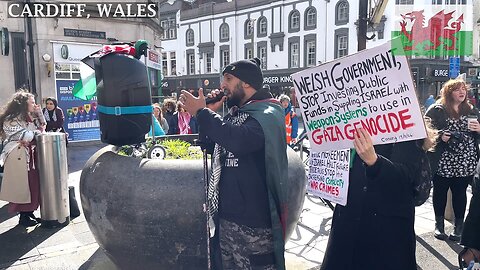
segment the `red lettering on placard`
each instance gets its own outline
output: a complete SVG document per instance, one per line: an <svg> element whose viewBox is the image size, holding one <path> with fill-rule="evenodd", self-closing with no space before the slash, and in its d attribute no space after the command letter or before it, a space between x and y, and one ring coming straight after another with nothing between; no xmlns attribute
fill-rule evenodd
<svg viewBox="0 0 480 270"><path fill-rule="evenodd" d="M407 109L399 111L398 113L399 115L402 128L403 129L407 129L414 126L414 123L406 123L407 120L411 119L411 115L409 114L407 114L409 110L408 107Z"/></svg>
<svg viewBox="0 0 480 270"><path fill-rule="evenodd" d="M364 128L370 135L374 136L378 134L383 134L397 132L408 129L416 125L408 121L413 118L409 112L409 108L396 112L391 112L373 117L346 124L342 130L337 125L333 126L329 126L324 129L317 129L312 132L312 138L314 143L318 145L327 142L333 142L346 140L354 140L356 128Z"/></svg>

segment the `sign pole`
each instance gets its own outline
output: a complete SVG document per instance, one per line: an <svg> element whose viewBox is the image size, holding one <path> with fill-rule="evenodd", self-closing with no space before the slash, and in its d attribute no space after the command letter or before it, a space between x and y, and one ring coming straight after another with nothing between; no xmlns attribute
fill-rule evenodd
<svg viewBox="0 0 480 270"><path fill-rule="evenodd" d="M359 0L359 8L358 29L358 40L357 51L360 51L366 49L367 36L367 32L368 18L367 20L368 12L368 0Z"/></svg>

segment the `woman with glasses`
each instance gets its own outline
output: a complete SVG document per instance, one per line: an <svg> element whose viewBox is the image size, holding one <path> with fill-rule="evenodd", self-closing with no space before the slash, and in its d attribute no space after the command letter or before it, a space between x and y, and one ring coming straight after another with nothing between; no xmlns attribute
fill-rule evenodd
<svg viewBox="0 0 480 270"><path fill-rule="evenodd" d="M446 205L448 188L452 191L452 201L455 218L454 229L448 239L459 242L463 227L467 200L466 195L466 188L472 180L479 157L479 151L478 140L480 131L479 116L478 110L469 103L467 97L467 84L460 79L446 81L441 91L441 98L427 110L426 117L430 119L432 126L440 131L435 148L430 157L431 166L434 173L433 182L433 203L435 215L435 227L434 236L438 239L443 240L447 238L444 228L444 214Z"/></svg>

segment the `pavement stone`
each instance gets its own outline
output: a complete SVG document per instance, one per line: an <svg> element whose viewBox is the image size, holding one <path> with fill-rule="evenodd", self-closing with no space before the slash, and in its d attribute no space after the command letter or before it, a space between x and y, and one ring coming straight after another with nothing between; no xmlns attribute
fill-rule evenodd
<svg viewBox="0 0 480 270"><path fill-rule="evenodd" d="M69 269L92 270L119 270L98 245L90 231L81 209L81 216L74 219L65 228L44 229L39 226L26 229L18 225L18 217L7 212L7 203L0 201L0 269L19 270L65 270ZM332 210L325 206L319 198L310 195L306 195L304 206L296 228L286 244L285 258L288 270L317 270L322 261L328 240L332 216ZM432 232L434 224L434 216L431 198L423 205L416 208L416 215L415 228L417 235L417 259L418 269L456 269L457 254L462 249L458 244L450 241L441 241L434 238ZM90 156L105 145L100 143L83 145L71 143L68 149L69 173L69 185L75 186L76 197L80 205L79 182L81 170ZM452 225L446 221L448 233L452 230ZM472 191L468 190L468 199ZM35 215L40 215L38 210Z"/></svg>

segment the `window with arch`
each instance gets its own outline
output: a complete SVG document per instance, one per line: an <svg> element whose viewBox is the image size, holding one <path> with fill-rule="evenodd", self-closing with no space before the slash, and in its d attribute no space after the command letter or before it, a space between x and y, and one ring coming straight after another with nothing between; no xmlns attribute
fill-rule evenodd
<svg viewBox="0 0 480 270"><path fill-rule="evenodd" d="M304 25L305 30L311 30L316 28L317 19L316 21L317 15L316 10L313 6L308 8L307 8L305 12L305 27Z"/></svg>
<svg viewBox="0 0 480 270"><path fill-rule="evenodd" d="M298 32L300 29L300 13L298 10L294 10L290 12L289 17L289 32Z"/></svg>
<svg viewBox="0 0 480 270"><path fill-rule="evenodd" d="M263 16L258 19L258 24L257 29L258 27L258 32L257 36L259 37L263 37L267 36L267 21L266 17Z"/></svg>
<svg viewBox="0 0 480 270"><path fill-rule="evenodd" d="M222 23L220 27L220 41L222 42L229 41L229 25L226 23Z"/></svg>
<svg viewBox="0 0 480 270"><path fill-rule="evenodd" d="M189 46L193 46L194 44L194 33L193 29L188 29L186 32L186 45Z"/></svg>
<svg viewBox="0 0 480 270"><path fill-rule="evenodd" d="M346 0L342 0L337 3L336 8L335 24L337 25L341 25L346 24L349 22L349 4Z"/></svg>
<svg viewBox="0 0 480 270"><path fill-rule="evenodd" d="M256 22L252 19L248 18L245 22L244 27L244 33L245 39L247 39L252 38L252 37L254 30L254 24Z"/></svg>

